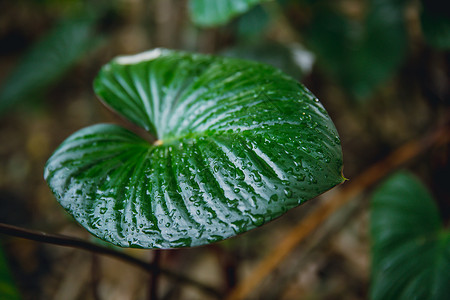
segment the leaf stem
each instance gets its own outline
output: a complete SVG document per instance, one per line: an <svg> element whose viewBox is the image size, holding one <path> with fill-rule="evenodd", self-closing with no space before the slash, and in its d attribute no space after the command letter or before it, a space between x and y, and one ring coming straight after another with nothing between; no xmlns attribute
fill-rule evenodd
<svg viewBox="0 0 450 300"><path fill-rule="evenodd" d="M146 262L139 259L113 249L91 243L84 240L68 236L52 234L23 228L7 224L0 223L0 234L3 234L35 241L45 243L67 247L76 248L92 252L99 254L106 255L119 259L142 269L153 274L158 273L185 284L191 285L196 287L204 292L219 298L222 296L220 292L214 288L193 279L177 273L171 270L160 267L153 263Z"/></svg>

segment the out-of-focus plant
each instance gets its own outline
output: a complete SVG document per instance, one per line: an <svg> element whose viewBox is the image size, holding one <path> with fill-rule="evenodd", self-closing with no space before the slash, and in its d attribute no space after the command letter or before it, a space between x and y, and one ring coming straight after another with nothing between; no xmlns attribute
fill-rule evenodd
<svg viewBox="0 0 450 300"><path fill-rule="evenodd" d="M450 9L448 5L445 1L435 0L422 0L421 2L422 10L420 15L421 19L422 30L424 34L426 41L432 46L439 49L450 49Z"/></svg>
<svg viewBox="0 0 450 300"><path fill-rule="evenodd" d="M88 51L98 44L101 39L96 30L96 23L99 15L85 12L85 14L64 19L29 49L10 74L2 83L0 90L0 115L5 113L10 107L21 101L28 100L31 98L36 99L50 87L60 80Z"/></svg>
<svg viewBox="0 0 450 300"><path fill-rule="evenodd" d="M390 177L376 190L371 203L372 268L372 283L370 295L373 300L398 299L447 299L450 294L450 232L444 226L433 198L420 181L408 173L400 172Z"/></svg>
<svg viewBox="0 0 450 300"><path fill-rule="evenodd" d="M12 277L9 267L10 267L4 253L3 249L0 243L0 299L17 300L22 299Z"/></svg>
<svg viewBox="0 0 450 300"><path fill-rule="evenodd" d="M314 60L314 55L298 44L285 44L270 42L266 43L260 43L233 47L225 50L220 54L227 56L257 61L271 65L282 70L289 75L298 80L302 79L304 75L310 73Z"/></svg>
<svg viewBox="0 0 450 300"><path fill-rule="evenodd" d="M292 25L291 29L304 44L309 49L316 55L319 67L327 73L346 89L351 97L361 101L369 98L381 86L396 75L407 58L411 48L407 29L406 10L413 6L421 17L422 32L425 40L433 47L440 49L448 49L450 45L450 17L444 1L423 1L416 3L410 0L370 0L362 2L344 4L339 1L320 0L316 1L307 0L295 1L282 1L262 2L250 11L242 10L235 27L237 35L243 37L241 44L253 43L258 45L258 40L264 39L264 30L272 17L279 17L279 12L284 13L289 17L292 12L301 14L298 19L288 18L288 22ZM214 16L217 10L215 5L202 5L202 11L205 15ZM219 26L225 23L224 18L219 22L211 22L209 26ZM198 24L196 10L190 10L194 22ZM346 4L352 9L345 9Z"/></svg>
<svg viewBox="0 0 450 300"><path fill-rule="evenodd" d="M248 11L252 7L261 2L268 1L266 0L223 0L219 1L201 0L190 0L189 5L189 9L192 20L198 25L208 27L222 25L228 22L230 19Z"/></svg>
<svg viewBox="0 0 450 300"><path fill-rule="evenodd" d="M406 57L408 42L404 16L405 8L405 1L379 0L370 0L367 5L366 12L361 20L351 18L345 15L332 5L336 5L330 1L311 4L312 14L311 22L305 27L304 31L306 44L317 54L318 63L343 85L351 94L360 99L366 98L381 84L392 77Z"/></svg>

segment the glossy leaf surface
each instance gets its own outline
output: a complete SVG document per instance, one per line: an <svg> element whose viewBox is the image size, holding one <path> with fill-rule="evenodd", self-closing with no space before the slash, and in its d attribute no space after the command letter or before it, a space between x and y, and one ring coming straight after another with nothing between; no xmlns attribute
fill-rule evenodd
<svg viewBox="0 0 450 300"><path fill-rule="evenodd" d="M121 246L163 248L199 245L221 240L264 224L294 207L342 182L342 156L339 139L335 127L322 106L314 96L297 82L273 67L249 61L158 49L138 55L117 58L103 68L95 81L95 91L112 109L156 136L158 140L153 144L116 125L101 124L84 129L69 137L49 159L45 172L45 177L60 203L88 230L99 237Z"/></svg>
<svg viewBox="0 0 450 300"><path fill-rule="evenodd" d="M194 23L201 26L216 26L224 24L237 15L247 12L250 8L259 3L268 0L222 0L218 1L204 0L190 0L189 7L191 18Z"/></svg>
<svg viewBox="0 0 450 300"><path fill-rule="evenodd" d="M444 228L439 213L431 196L422 183L408 173L397 173L386 181L376 192L372 201L371 232L373 242L372 251L373 256L372 265L372 277L371 298L375 300L382 299L447 299L450 294L450 232Z"/></svg>

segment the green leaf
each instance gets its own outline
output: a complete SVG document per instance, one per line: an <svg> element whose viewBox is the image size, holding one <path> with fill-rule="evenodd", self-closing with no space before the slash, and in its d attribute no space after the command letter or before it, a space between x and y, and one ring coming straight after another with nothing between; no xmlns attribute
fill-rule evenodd
<svg viewBox="0 0 450 300"><path fill-rule="evenodd" d="M244 13L257 4L269 0L222 0L218 1L204 0L190 0L189 5L189 9L192 21L197 25L210 27L213 26L223 25L236 16Z"/></svg>
<svg viewBox="0 0 450 300"><path fill-rule="evenodd" d="M94 35L94 27L95 25L93 17L84 17L67 20L58 25L39 41L28 51L5 81L4 81L0 90L0 115L13 105L34 96L36 93L40 93L57 81L95 44Z"/></svg>
<svg viewBox="0 0 450 300"><path fill-rule="evenodd" d="M373 242L372 249L372 275L371 298L375 300L396 299L447 299L450 294L450 232L444 228L439 213L431 196L421 182L408 173L400 172L391 177L375 191L372 202L371 233Z"/></svg>
<svg viewBox="0 0 450 300"><path fill-rule="evenodd" d="M297 82L273 67L254 62L159 49L133 56L119 57L103 67L94 83L95 91L112 109L156 136L158 140L153 144L119 126L103 124L83 129L67 139L50 158L45 169L45 178L62 206L79 222L94 235L120 246L155 248L164 248L200 245L222 240L259 226L281 215L288 210L342 182L342 155L338 135L334 126L323 107L313 95Z"/></svg>
<svg viewBox="0 0 450 300"><path fill-rule="evenodd" d="M0 299L16 300L21 299L20 294L15 284L10 271L8 262L4 253L3 249L0 243Z"/></svg>
<svg viewBox="0 0 450 300"><path fill-rule="evenodd" d="M243 43L248 43L248 41L260 41L266 32L266 30L269 26L270 20L270 15L261 5L257 5L241 16L239 18L236 25L236 34L238 39Z"/></svg>
<svg viewBox="0 0 450 300"><path fill-rule="evenodd" d="M281 70L296 79L301 79L305 73L308 73L311 69L314 61L314 57L312 53L306 50L299 44L293 44L287 45L270 42L266 42L264 43L260 43L244 45L240 45L226 50L221 55L232 57L253 60L271 65Z"/></svg>
<svg viewBox="0 0 450 300"><path fill-rule="evenodd" d="M380 0L371 0L367 14L364 20L360 22L355 21L337 12L335 8L319 6L310 25L307 29L306 36L306 41L318 57L318 63L335 78L357 99L362 100L370 96L375 89L389 79L396 71L404 60L406 53L408 41L404 17L404 1Z"/></svg>
<svg viewBox="0 0 450 300"><path fill-rule="evenodd" d="M427 42L432 46L439 49L450 49L450 11L448 8L448 4L442 1L432 0L428 0L426 1L422 0L421 3L422 4L421 21L422 29Z"/></svg>

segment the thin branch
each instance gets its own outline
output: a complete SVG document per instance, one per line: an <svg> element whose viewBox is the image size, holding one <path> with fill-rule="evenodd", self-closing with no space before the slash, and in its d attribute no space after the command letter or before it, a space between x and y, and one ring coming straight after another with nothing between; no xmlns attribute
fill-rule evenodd
<svg viewBox="0 0 450 300"><path fill-rule="evenodd" d="M96 300L101 300L99 293L99 288L98 290L100 279L100 264L98 256L96 253L92 253L91 272L91 278L92 276L91 282L93 299Z"/></svg>
<svg viewBox="0 0 450 300"><path fill-rule="evenodd" d="M152 300L157 300L158 298L158 286L159 272L155 272L151 275L150 282L149 299ZM161 257L161 253L159 250L155 250L154 253L153 259L153 263L158 267L160 266Z"/></svg>
<svg viewBox="0 0 450 300"><path fill-rule="evenodd" d="M397 149L384 159L370 167L355 179L347 184L343 185L329 201L324 202L309 214L306 218L301 220L285 237L256 267L251 274L236 286L226 298L228 300L237 300L246 299L256 286L278 266L295 248L300 243L331 215L351 200L354 199L387 175L428 149L433 145L448 137L449 133L449 126L446 121L445 125L424 138L407 143Z"/></svg>
<svg viewBox="0 0 450 300"><path fill-rule="evenodd" d="M77 238L61 235L52 234L26 229L8 224L0 223L0 234L5 234L7 235L50 244L81 249L99 254L106 255L116 258L138 267L149 273L158 273L180 282L194 286L203 291L218 298L221 298L221 293L215 289L193 279L164 268L155 266L155 264L146 262L139 259L113 249L91 243Z"/></svg>

